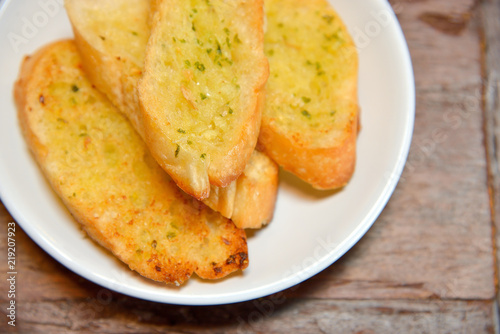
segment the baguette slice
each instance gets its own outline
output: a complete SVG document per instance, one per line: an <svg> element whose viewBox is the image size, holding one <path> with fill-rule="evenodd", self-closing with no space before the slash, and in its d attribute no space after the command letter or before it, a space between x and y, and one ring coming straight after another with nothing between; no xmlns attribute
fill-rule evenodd
<svg viewBox="0 0 500 334"><path fill-rule="evenodd" d="M281 166L319 189L332 189L344 186L350 180L355 167L358 112L357 89L358 62L357 51L352 39L342 21L326 0L299 1L295 0L265 0L267 23L265 38L265 51L270 63L270 73L258 147Z"/></svg>
<svg viewBox="0 0 500 334"><path fill-rule="evenodd" d="M62 41L45 47L24 61L19 78L15 86L15 95L20 123L29 147L50 184L76 219L81 223L88 234L138 273L153 280L180 285L194 273L205 279L219 278L248 266L248 254L245 233L230 221L181 191L155 162L142 141L130 124L86 78L81 69L81 61L73 41Z"/></svg>
<svg viewBox="0 0 500 334"><path fill-rule="evenodd" d="M256 145L260 127L264 88L268 75L268 63L263 51L263 0L248 1L244 0L227 1L223 0L162 0L155 2L156 13L152 16L151 33L146 51L144 72L138 87L146 141L156 159L182 189L199 199L206 199L210 192L210 184L224 188L242 173Z"/></svg>
<svg viewBox="0 0 500 334"><path fill-rule="evenodd" d="M257 229L261 228L272 220L277 196L278 184L278 166L268 157L264 154L255 150L252 155L244 171L237 180L232 182L229 187L221 188L212 186L210 197L203 201L206 204L211 208L219 212L226 217L230 217L235 223L237 227L248 229Z"/></svg>
<svg viewBox="0 0 500 334"><path fill-rule="evenodd" d="M136 92L136 86L142 72L146 47L150 32L148 23L150 0L66 0L66 7L74 32L76 43L80 52L84 68L92 83L108 97L118 109L130 119L144 139L139 113L140 108ZM278 169L276 164L261 152L254 152L241 177L253 175L253 183L235 181L223 188L211 185L210 196L202 202L226 217L231 218L238 227L243 228L251 227L256 228L268 223L272 219L277 192ZM239 200L235 202L236 197L241 198L235 191L249 193L242 184L256 186L258 181L259 195L248 197L246 202ZM233 218L232 212L240 212Z"/></svg>

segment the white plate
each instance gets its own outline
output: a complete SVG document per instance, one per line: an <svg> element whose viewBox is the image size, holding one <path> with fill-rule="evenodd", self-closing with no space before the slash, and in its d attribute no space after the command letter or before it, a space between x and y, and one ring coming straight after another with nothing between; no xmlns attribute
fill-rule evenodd
<svg viewBox="0 0 500 334"><path fill-rule="evenodd" d="M359 136L357 169L351 183L340 192L323 194L303 187L290 176L282 177L274 221L266 228L249 237L250 267L242 274L233 275L221 281L209 282L194 278L178 289L151 282L134 273L83 235L79 228L48 186L27 149L19 129L12 94L12 89L23 55L31 53L41 46L58 39L73 36L61 0L13 1L6 0L0 9L0 65L2 73L0 79L0 196L5 206L27 234L55 259L76 273L104 287L142 299L173 304L209 305L244 301L275 293L304 281L332 264L355 244L373 224L394 190L404 166L409 148L413 129L415 99L412 66L406 42L392 10L386 0L335 0L331 1L346 23L359 47L360 61L360 81L359 92L363 128Z"/></svg>

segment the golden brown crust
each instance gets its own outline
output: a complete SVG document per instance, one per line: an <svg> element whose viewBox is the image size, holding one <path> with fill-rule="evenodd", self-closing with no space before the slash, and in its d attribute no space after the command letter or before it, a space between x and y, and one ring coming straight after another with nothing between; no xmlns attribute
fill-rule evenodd
<svg viewBox="0 0 500 334"><path fill-rule="evenodd" d="M264 154L258 151L254 151L247 167L241 176L237 179L237 188L235 193L234 206L233 212L231 218L239 228L247 228L256 229L261 228L272 220L278 191L278 166L268 157Z"/></svg>
<svg viewBox="0 0 500 334"><path fill-rule="evenodd" d="M29 147L47 179L73 215L84 227L89 235L140 274L151 279L168 283L182 284L194 271L202 278L212 279L226 276L230 273L248 267L248 256L245 233L231 222L180 191L168 176L151 158L144 144L131 126L98 91L94 89L81 70L81 63L75 45L70 41L62 41L45 47L24 61L14 92L21 126Z"/></svg>
<svg viewBox="0 0 500 334"><path fill-rule="evenodd" d="M266 0L267 29L265 41L266 50L270 63L271 71L267 89L266 105L263 114L258 147L282 167L319 189L332 189L344 186L351 178L355 168L358 119L357 84L358 66L357 51L350 35L339 17L326 0L303 1L287 0Z"/></svg>
<svg viewBox="0 0 500 334"><path fill-rule="evenodd" d="M244 171L237 180L233 182L227 187L213 187L210 196L203 202L213 209L219 212L224 216L232 219L236 226L240 228L247 228L258 229L269 223L272 219L278 191L278 174L279 170L277 164L263 153L255 150L252 155Z"/></svg>
<svg viewBox="0 0 500 334"><path fill-rule="evenodd" d="M172 0L165 0L156 3L157 12L153 18L151 34L146 53L144 74L138 86L147 143L156 159L183 190L199 199L207 198L210 191L210 184L223 187L236 179L243 171L257 142L261 117L260 99L268 74L268 65L263 53L263 1L235 1L234 3L214 6L225 7L226 23L232 29L224 28L231 36L222 47L218 37L210 37L211 32L204 31L197 37L190 36L198 34L196 29L182 20L175 21L179 15L186 14L180 9L185 3ZM200 85L193 76L199 75L201 81L209 75L220 75L225 67L234 65L241 77L234 77L243 86L235 85L228 78L208 80L210 86ZM246 31L246 36L239 35L245 42L238 39L238 34L234 35L241 45L246 45L247 49L241 53L244 57L225 58L226 62L219 61L217 57L224 57L225 53L230 54L231 42L234 31ZM236 103L236 112L231 125L218 126L220 110L225 103ZM235 98L231 91L229 100L217 101L225 98L227 88L236 86L241 90ZM189 140L176 132L186 126L197 129L188 133ZM206 134L214 123L214 132L219 133L216 140ZM191 50L196 42L204 47L197 49L198 54L192 54ZM196 15L207 15L212 10L199 10ZM195 61L202 67L197 69L190 69ZM165 51L171 53L167 61L163 60ZM206 95L202 92L193 92L197 89L210 91ZM205 107L213 100L218 106ZM181 36L190 35L187 43ZM222 32L222 21L216 23ZM161 79L169 72L168 80ZM200 156L207 156L207 160L200 160ZM184 140L194 143L186 146ZM220 82L221 87L217 88L215 82ZM211 115L205 119L199 115ZM211 66L218 70L212 72ZM183 57L182 61L174 57ZM200 57L206 60L204 64Z"/></svg>
<svg viewBox="0 0 500 334"><path fill-rule="evenodd" d="M357 118L353 118L353 120L345 131L345 139L332 147L322 148L312 148L305 144L300 139L300 133L291 134L287 133L283 134L273 128L273 123L269 122L262 125L259 140L258 148L264 152L275 161L280 162L282 166L285 170L289 171L318 189L332 189L344 186L349 182L355 169L356 155Z"/></svg>

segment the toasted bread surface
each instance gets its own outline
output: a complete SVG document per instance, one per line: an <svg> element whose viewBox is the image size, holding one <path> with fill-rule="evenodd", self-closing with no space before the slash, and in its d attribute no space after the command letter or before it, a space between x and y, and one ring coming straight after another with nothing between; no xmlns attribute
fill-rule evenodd
<svg viewBox="0 0 500 334"><path fill-rule="evenodd" d="M125 114L141 137L145 138L143 122L140 111L137 90L137 83L142 74L145 50L150 33L148 18L150 11L150 2L146 0L65 0L65 7L73 29L76 44L80 53L85 71L92 83L107 96L110 100L121 112Z"/></svg>
<svg viewBox="0 0 500 334"><path fill-rule="evenodd" d="M113 103L121 111L131 120L135 127L144 137L141 118L138 112L140 109L135 88L142 72L146 46L150 33L148 21L149 4L155 8L155 1L145 0L66 0L66 6L75 35L75 40L81 55L83 66L90 79ZM274 181L277 177L277 170L275 162L270 159L253 158L264 153L256 153L251 156L243 175L256 175L256 171L269 174L258 175L260 196L245 197L250 201L239 205L237 218L233 216L237 187L241 193L246 191L243 185L236 186L237 179L224 188L211 185L210 195L203 202L226 217L231 218L238 227L247 226L260 226L269 220L274 212L265 210L274 208L275 195L277 191L277 185ZM258 163L251 162L254 159L258 159ZM267 202L274 198L273 203ZM262 167L264 162L268 167ZM258 212L253 208L259 208ZM257 171L249 170L253 168Z"/></svg>
<svg viewBox="0 0 500 334"><path fill-rule="evenodd" d="M243 171L255 147L260 127L263 92L268 74L268 64L263 51L263 1L184 0L162 0L155 3L156 12L151 23L151 33L146 51L144 72L138 87L147 143L157 160L183 190L199 199L208 197L211 184L224 187L237 178Z"/></svg>
<svg viewBox="0 0 500 334"><path fill-rule="evenodd" d="M81 62L73 41L62 41L47 46L24 60L19 78L15 86L15 95L21 127L29 147L47 179L73 215L83 226L90 236L109 250L131 268L144 276L157 281L181 284L195 272L202 278L212 279L221 277L248 266L248 256L245 233L229 220L182 192L156 163L140 138L130 124L88 80L81 68Z"/></svg>
<svg viewBox="0 0 500 334"><path fill-rule="evenodd" d="M255 150L242 175L236 181L236 187L233 211L231 217L238 227L257 229L262 227L267 224L272 220L278 192L278 167L269 157L262 153Z"/></svg>
<svg viewBox="0 0 500 334"><path fill-rule="evenodd" d="M267 92L258 147L284 168L320 189L332 189L345 185L352 176L355 166L358 111L357 90L358 59L356 48L345 26L338 15L330 6L326 0L299 1L295 0L265 0L267 24L265 39L265 52L270 62L270 76L266 87Z"/></svg>
<svg viewBox="0 0 500 334"><path fill-rule="evenodd" d="M227 187L213 187L210 196L203 202L226 217L230 217L239 228L243 228L258 229L269 223L272 219L278 192L278 180L279 170L277 164L264 154L255 149L244 171L237 180L233 182Z"/></svg>

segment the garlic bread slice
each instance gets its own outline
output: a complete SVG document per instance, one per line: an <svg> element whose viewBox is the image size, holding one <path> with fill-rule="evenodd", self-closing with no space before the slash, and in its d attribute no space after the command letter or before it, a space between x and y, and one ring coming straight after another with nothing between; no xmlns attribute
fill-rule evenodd
<svg viewBox="0 0 500 334"><path fill-rule="evenodd" d="M358 113L357 86L358 74L358 57L356 48L346 27L339 16L331 7L326 0L299 1L295 0L265 0L267 27L265 38L265 52L270 62L270 73L258 147L281 166L319 189L331 189L343 186L349 181L355 168Z"/></svg>
<svg viewBox="0 0 500 334"><path fill-rule="evenodd" d="M66 9L71 22L84 69L93 84L107 96L119 110L129 118L143 138L142 119L139 114L140 109L136 91L136 86L142 72L146 47L150 32L148 23L151 0L66 0ZM259 196L246 197L248 202L238 201L238 217L233 217L236 195L236 188L240 192L248 192L241 184L237 187L236 180L224 188L211 185L210 195L203 202L226 217L231 218L238 227L253 226L261 226L269 221L273 214L273 210L276 199L278 170L275 162L268 158L259 158L264 153L256 152L251 157L241 177L253 174L259 181Z"/></svg>
<svg viewBox="0 0 500 334"><path fill-rule="evenodd" d="M81 61L73 41L62 41L47 46L25 60L15 87L15 95L20 123L28 145L41 169L53 188L73 215L83 226L89 235L139 274L154 280L179 285L188 279L193 272L206 279L220 278L248 266L248 253L245 233L230 221L181 191L164 171L157 165L141 139L131 125L89 81L81 69Z"/></svg>
<svg viewBox="0 0 500 334"><path fill-rule="evenodd" d="M268 75L268 63L263 51L263 0L248 1L242 0L227 1L223 0L162 0L155 2L156 11L152 18L151 33L146 51L144 72L138 86L146 143L159 163L183 190L199 199L207 198L210 192L210 184L221 187L227 186L242 173L255 147L260 127L262 105L264 97L264 88Z"/></svg>

